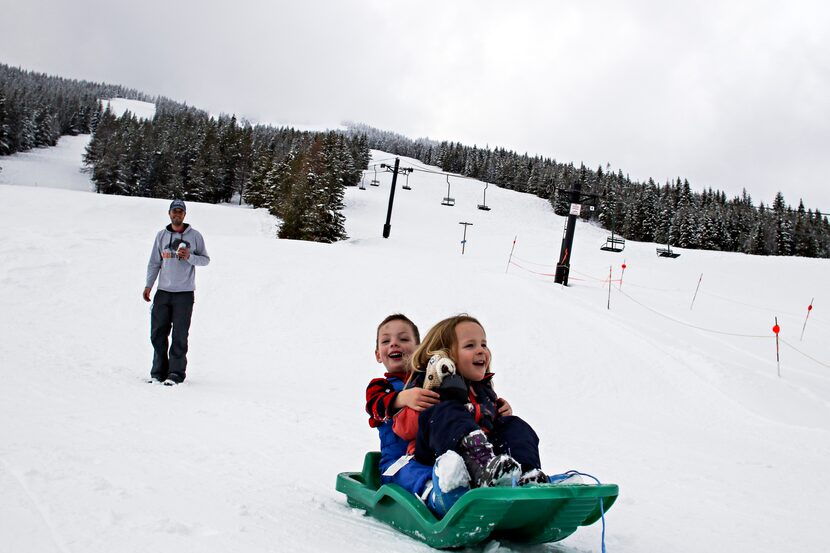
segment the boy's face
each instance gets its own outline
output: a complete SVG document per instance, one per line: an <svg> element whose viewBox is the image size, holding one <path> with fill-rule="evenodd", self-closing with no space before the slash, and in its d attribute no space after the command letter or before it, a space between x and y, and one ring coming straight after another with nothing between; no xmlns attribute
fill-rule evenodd
<svg viewBox="0 0 830 553"><path fill-rule="evenodd" d="M487 340L483 327L473 322L468 321L458 324L455 329L456 337L456 345L454 349L454 356L458 373L469 381L481 381L487 373L491 358L491 353L487 346Z"/></svg>
<svg viewBox="0 0 830 553"><path fill-rule="evenodd" d="M417 347L416 341L411 326L402 320L392 320L380 327L378 334L378 345L375 352L377 361L383 364L387 372L394 373L405 373L411 356Z"/></svg>

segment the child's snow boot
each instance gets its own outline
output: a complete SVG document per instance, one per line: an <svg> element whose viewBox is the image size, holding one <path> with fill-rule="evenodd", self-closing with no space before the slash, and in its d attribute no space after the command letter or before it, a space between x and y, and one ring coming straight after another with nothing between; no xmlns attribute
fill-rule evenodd
<svg viewBox="0 0 830 553"><path fill-rule="evenodd" d="M508 455L495 455L492 446L485 435L480 429L463 437L459 444L459 451L470 474L471 484L475 487L511 486L513 481L518 479L521 473L521 468L518 462Z"/></svg>
<svg viewBox="0 0 830 553"><path fill-rule="evenodd" d="M550 481L548 476L540 469L534 468L522 474L518 481L518 486L523 486L531 484L548 484Z"/></svg>
<svg viewBox="0 0 830 553"><path fill-rule="evenodd" d="M431 486L427 498L427 506L439 517L443 517L465 492L469 490L470 478L462 458L455 452L450 450L438 457L433 468Z"/></svg>

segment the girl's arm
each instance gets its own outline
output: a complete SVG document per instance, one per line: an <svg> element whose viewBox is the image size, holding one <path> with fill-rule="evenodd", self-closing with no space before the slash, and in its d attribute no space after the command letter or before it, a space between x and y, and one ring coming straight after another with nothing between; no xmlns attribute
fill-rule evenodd
<svg viewBox="0 0 830 553"><path fill-rule="evenodd" d="M512 408L506 399L499 397L496 403L498 410L499 416L511 416L513 413Z"/></svg>

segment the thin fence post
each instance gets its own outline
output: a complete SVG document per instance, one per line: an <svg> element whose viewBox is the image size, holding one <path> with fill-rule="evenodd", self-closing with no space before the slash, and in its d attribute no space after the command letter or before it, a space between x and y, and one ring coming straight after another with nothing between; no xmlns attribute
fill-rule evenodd
<svg viewBox="0 0 830 553"><path fill-rule="evenodd" d="M702 281L702 279L703 273L701 273L695 292L690 306L690 310L692 310L700 285Z"/></svg>
<svg viewBox="0 0 830 553"><path fill-rule="evenodd" d="M780 378L781 374L780 371L779 338L780 327L778 326L777 316L775 316L775 324L772 329L775 334L776 342L776 356L778 376Z"/></svg>
<svg viewBox="0 0 830 553"><path fill-rule="evenodd" d="M801 342L803 339L804 332L806 328L807 321L809 317L811 310L812 310L814 298L812 298L810 303L808 307L807 313L802 329L800 339Z"/></svg>
<svg viewBox="0 0 830 553"><path fill-rule="evenodd" d="M609 268L608 290L608 294L607 309L610 310L610 298L611 294L612 276L612 271L613 267L612 264Z"/></svg>
<svg viewBox="0 0 830 553"><path fill-rule="evenodd" d="M507 273L510 265L512 261L512 256L514 252L515 247L517 238L517 235L515 235L514 238L509 256L509 257L506 268L505 273Z"/></svg>

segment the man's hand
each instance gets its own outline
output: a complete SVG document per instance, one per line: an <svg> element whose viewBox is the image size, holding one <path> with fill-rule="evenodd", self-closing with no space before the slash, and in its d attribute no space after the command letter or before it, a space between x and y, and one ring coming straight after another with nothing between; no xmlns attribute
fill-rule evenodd
<svg viewBox="0 0 830 553"><path fill-rule="evenodd" d="M149 288L145 287L143 291L143 298L146 302L150 302L151 300L150 296L151 290L151 288Z"/></svg>
<svg viewBox="0 0 830 553"><path fill-rule="evenodd" d="M434 405L439 403L439 394L433 391L415 387L405 390L399 393L395 400L396 407L409 407L416 411L421 411Z"/></svg>
<svg viewBox="0 0 830 553"><path fill-rule="evenodd" d="M512 408L508 402L503 398L498 398L497 403L498 408L498 412L500 416L512 416Z"/></svg>
<svg viewBox="0 0 830 553"><path fill-rule="evenodd" d="M181 247L177 249L176 253L177 257L181 260L185 260L189 259L190 255L190 249L185 247Z"/></svg>

